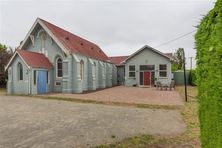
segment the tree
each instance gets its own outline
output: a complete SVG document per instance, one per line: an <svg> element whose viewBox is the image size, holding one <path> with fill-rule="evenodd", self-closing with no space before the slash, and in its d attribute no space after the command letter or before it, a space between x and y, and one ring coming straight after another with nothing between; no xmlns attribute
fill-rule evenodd
<svg viewBox="0 0 222 148"><path fill-rule="evenodd" d="M8 51L6 45L4 45L0 43L0 87L5 87L6 85L7 74L6 73L4 70L4 66L8 63L9 60L12 55L12 50L10 47Z"/></svg>
<svg viewBox="0 0 222 148"><path fill-rule="evenodd" d="M181 50L182 52L183 48L178 48L176 52L173 54L173 58L172 71L181 70L183 69L183 58L181 54Z"/></svg>
<svg viewBox="0 0 222 148"><path fill-rule="evenodd" d="M5 51L6 51L7 48L6 45L4 45L0 43L0 53L1 53Z"/></svg>
<svg viewBox="0 0 222 148"><path fill-rule="evenodd" d="M196 57L197 61L197 80L199 105L199 114L201 134L200 139L201 137L201 144L203 148L222 148L222 0L217 0L214 7L201 21L200 25L198 25L198 30L195 36L195 44L197 51Z"/></svg>

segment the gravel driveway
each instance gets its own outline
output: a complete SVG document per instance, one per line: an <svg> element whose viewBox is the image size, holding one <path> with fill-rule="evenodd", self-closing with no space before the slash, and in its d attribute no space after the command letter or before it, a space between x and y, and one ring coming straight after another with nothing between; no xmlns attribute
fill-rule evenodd
<svg viewBox="0 0 222 148"><path fill-rule="evenodd" d="M86 100L92 100L106 102L115 102L133 104L142 104L163 105L179 105L179 106L184 104L184 102L178 92L174 90L170 91L169 90L165 91L165 90L160 91L153 87L151 88L132 87L120 86L115 86L117 87L113 87L101 90L88 93L78 94L63 94L59 93L53 94L47 94L47 96L60 97L68 98L72 98Z"/></svg>
<svg viewBox="0 0 222 148"><path fill-rule="evenodd" d="M50 147L54 148L67 147L65 148L74 147L88 147L95 146L100 144L109 143L120 140L124 138L141 134L162 135L172 135L179 134L185 131L185 126L181 118L179 111L175 110L160 110L135 108L131 107L125 107L104 105L77 103L64 101L40 99L28 97L4 96L0 96L0 147L28 147L43 148Z"/></svg>

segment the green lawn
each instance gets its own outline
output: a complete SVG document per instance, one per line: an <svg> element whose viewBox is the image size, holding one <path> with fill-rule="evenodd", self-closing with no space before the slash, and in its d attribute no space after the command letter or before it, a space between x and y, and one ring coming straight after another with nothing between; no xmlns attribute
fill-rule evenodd
<svg viewBox="0 0 222 148"><path fill-rule="evenodd" d="M188 86L188 102L186 102L184 106L180 109L182 117L187 126L187 129L185 133L175 136L162 137L146 135L142 135L125 139L119 142L114 143L105 145L98 146L98 148L126 148L131 147L142 148L149 147L153 148L158 147L162 148L169 147L196 147L194 148L200 147L199 136L200 132L199 130L198 109L198 103L196 97L197 93L197 89L196 87ZM181 86L176 89L181 95L184 99L184 87L181 87Z"/></svg>

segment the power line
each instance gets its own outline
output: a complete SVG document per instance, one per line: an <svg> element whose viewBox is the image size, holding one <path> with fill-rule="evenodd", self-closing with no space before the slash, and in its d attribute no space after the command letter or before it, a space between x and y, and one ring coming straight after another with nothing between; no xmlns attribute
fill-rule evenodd
<svg viewBox="0 0 222 148"><path fill-rule="evenodd" d="M190 34L191 34L196 31L196 29L192 31L182 35L178 37L163 43L158 45L158 46L155 47L159 47L170 43L182 38Z"/></svg>

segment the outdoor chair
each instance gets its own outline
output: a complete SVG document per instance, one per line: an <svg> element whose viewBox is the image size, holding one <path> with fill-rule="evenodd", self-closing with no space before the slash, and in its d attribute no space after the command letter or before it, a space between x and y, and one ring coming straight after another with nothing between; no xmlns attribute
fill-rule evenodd
<svg viewBox="0 0 222 148"><path fill-rule="evenodd" d="M172 87L175 91L175 87L176 85L174 80L172 80L170 86L170 90L172 90Z"/></svg>
<svg viewBox="0 0 222 148"><path fill-rule="evenodd" d="M162 86L161 82L157 81L156 86L157 89L159 89L159 87L162 91Z"/></svg>

